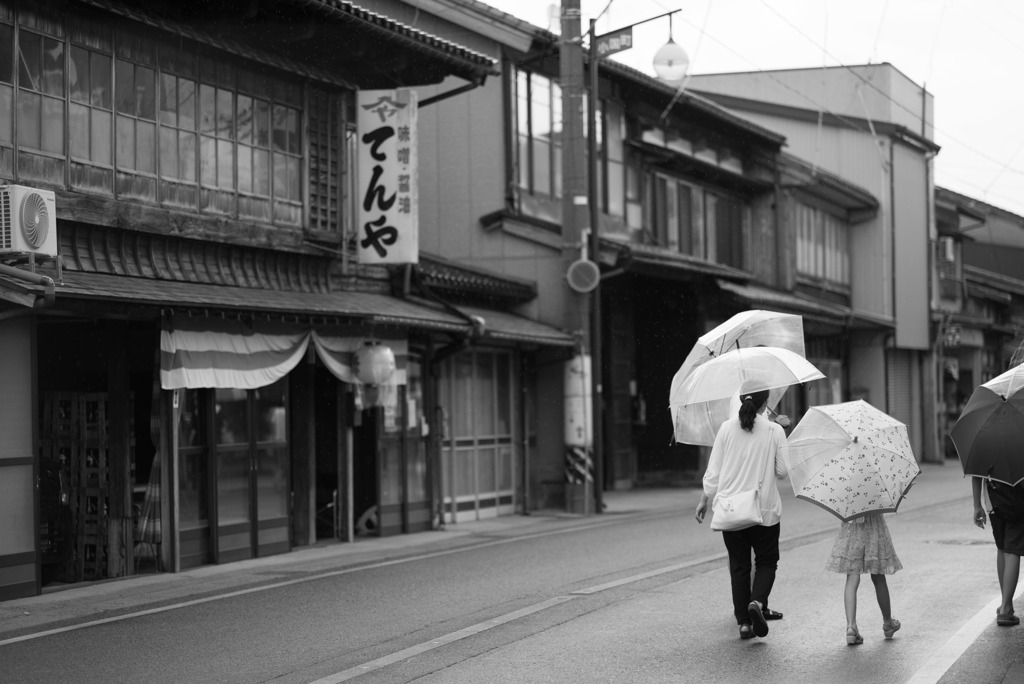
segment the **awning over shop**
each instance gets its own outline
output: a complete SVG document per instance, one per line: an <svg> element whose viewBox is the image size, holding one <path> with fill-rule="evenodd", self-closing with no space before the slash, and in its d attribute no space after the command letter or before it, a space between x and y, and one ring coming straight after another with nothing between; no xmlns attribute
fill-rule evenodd
<svg viewBox="0 0 1024 684"><path fill-rule="evenodd" d="M720 289L729 292L745 302L760 308L798 314L813 319L832 324L838 324L855 328L892 328L895 324L889 319L864 312L860 312L844 305L816 301L794 294L752 284L741 284L717 278L717 283Z"/></svg>
<svg viewBox="0 0 1024 684"><path fill-rule="evenodd" d="M572 347L576 340L569 334L561 330L533 320L502 311L477 307L459 306L460 310L472 316L478 316L484 320L483 333L484 339L491 339L548 346Z"/></svg>
<svg viewBox="0 0 1024 684"><path fill-rule="evenodd" d="M1002 304L1007 304L1011 303L1013 297L1010 293L993 288L971 282L966 283L967 295L978 298L987 299Z"/></svg>
<svg viewBox="0 0 1024 684"><path fill-rule="evenodd" d="M239 320L222 321L214 319L195 321L196 328L174 329L164 328L161 332L160 351L161 365L160 372L162 388L167 390L187 388L227 388L254 389L272 384L289 373L301 360L305 354L310 338L310 331L276 334L252 330Z"/></svg>
<svg viewBox="0 0 1024 684"><path fill-rule="evenodd" d="M610 241L602 241L604 246L614 244L620 253L614 267L633 273L667 279L677 279L691 277L696 274L701 275L723 276L737 278L745 280L749 278L749 274L733 267L704 260L666 248L653 246L628 243L614 243Z"/></svg>
<svg viewBox="0 0 1024 684"><path fill-rule="evenodd" d="M386 347L394 354L394 371L387 379L388 385L405 385L407 378L408 344L405 338L340 337L296 326L265 324L211 318L186 320L172 325L165 321L160 340L161 386L167 390L187 388L225 388L254 389L272 384L292 371L303 358L311 341L317 354L331 373L344 382L351 384L365 384L358 376L358 352L370 342Z"/></svg>
<svg viewBox="0 0 1024 684"><path fill-rule="evenodd" d="M318 329L321 324L366 326L392 341L400 378L407 353L407 341L393 329L422 330L477 337L477 342L513 342L533 346L572 347L575 338L560 329L507 312L483 307L443 307L428 300L406 299L370 292L298 292L181 282L66 270L55 288L57 307L71 300L111 305L156 307L182 313L174 327L177 338L168 342L164 352L183 351L177 366L168 362L166 371L177 373L174 382L183 387L194 381L208 383L210 377L189 369L216 368L224 369L214 384L201 385L244 388L263 386L289 372L301 359L310 340L304 337L316 328L318 333L312 339L325 364L343 381L351 381L351 355L365 340L331 337ZM251 321L234 320L238 330L189 325L188 317L210 321L223 314L235 314L235 318L273 313L293 323L259 331L244 342L234 339L209 340L201 334L213 331L233 335L256 332ZM472 320L473 315L484 321L482 328ZM231 373L246 374L232 378Z"/></svg>
<svg viewBox="0 0 1024 684"><path fill-rule="evenodd" d="M430 308L399 298L377 293L359 292L301 292L213 285L73 271L64 271L63 283L56 285L57 302L67 299L115 302L191 310L214 309L220 311L277 313L283 315L337 317L360 323L400 326L439 331L466 332L470 327L467 321L447 311Z"/></svg>

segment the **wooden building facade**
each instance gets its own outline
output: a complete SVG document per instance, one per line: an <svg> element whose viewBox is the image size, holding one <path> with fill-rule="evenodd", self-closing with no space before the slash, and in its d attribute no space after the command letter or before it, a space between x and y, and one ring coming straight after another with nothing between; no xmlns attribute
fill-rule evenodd
<svg viewBox="0 0 1024 684"><path fill-rule="evenodd" d="M272 6L259 3L0 2L0 181L50 200L43 208L54 241L38 251L9 249L0 256L0 336L5 374L0 459L0 513L13 523L0 532L0 598L38 593L44 584L123 576L147 568L170 570L278 553L322 539L415 532L441 525L446 507L507 512L523 506L523 464L531 423L519 398L531 391L530 360L538 349L572 346L571 335L510 312L537 295L534 284L423 254L418 265L366 267L354 259L354 98L358 90L416 86L455 78L471 89L496 73L492 58L352 3L294 1ZM491 480L457 502L458 455L443 463L446 415L486 387L493 412L485 435L463 420L458 437L474 446L471 473L488 452ZM386 347L395 361L390 381L369 385L358 365L369 347Z"/></svg>

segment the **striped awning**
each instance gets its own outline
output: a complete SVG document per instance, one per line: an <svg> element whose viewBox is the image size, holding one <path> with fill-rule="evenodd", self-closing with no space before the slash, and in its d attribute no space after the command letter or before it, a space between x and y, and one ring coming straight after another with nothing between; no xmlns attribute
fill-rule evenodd
<svg viewBox="0 0 1024 684"><path fill-rule="evenodd" d="M395 358L395 371L388 385L406 385L408 357L408 340L401 338L336 337L307 329L255 329L240 321L204 320L185 327L163 327L160 343L161 387L166 390L190 388L221 388L254 389L270 385L288 374L303 358L311 341L317 354L331 373L343 382L360 385L364 384L358 379L356 358L358 350L369 342L386 345L393 351Z"/></svg>
<svg viewBox="0 0 1024 684"><path fill-rule="evenodd" d="M162 329L160 343L161 385L164 390L188 388L227 388L254 389L272 384L289 373L302 359L309 343L310 331L282 332L263 332L248 330L240 321L208 322L203 327Z"/></svg>

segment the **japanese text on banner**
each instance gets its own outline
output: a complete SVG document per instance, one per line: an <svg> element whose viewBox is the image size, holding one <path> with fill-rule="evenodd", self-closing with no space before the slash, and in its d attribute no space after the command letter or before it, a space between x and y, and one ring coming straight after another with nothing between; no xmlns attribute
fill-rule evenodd
<svg viewBox="0 0 1024 684"><path fill-rule="evenodd" d="M358 188L357 251L360 263L383 264L418 263L417 134L417 101L415 92L408 89L359 91L357 103L358 156Z"/></svg>

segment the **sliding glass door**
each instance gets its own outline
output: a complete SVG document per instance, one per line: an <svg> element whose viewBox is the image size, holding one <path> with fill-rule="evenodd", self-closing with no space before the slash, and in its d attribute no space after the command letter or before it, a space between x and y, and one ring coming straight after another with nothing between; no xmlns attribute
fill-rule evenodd
<svg viewBox="0 0 1024 684"><path fill-rule="evenodd" d="M214 389L213 406L213 432L215 441L217 533L216 562L222 563L289 551L288 504L289 476L286 379L256 390Z"/></svg>

